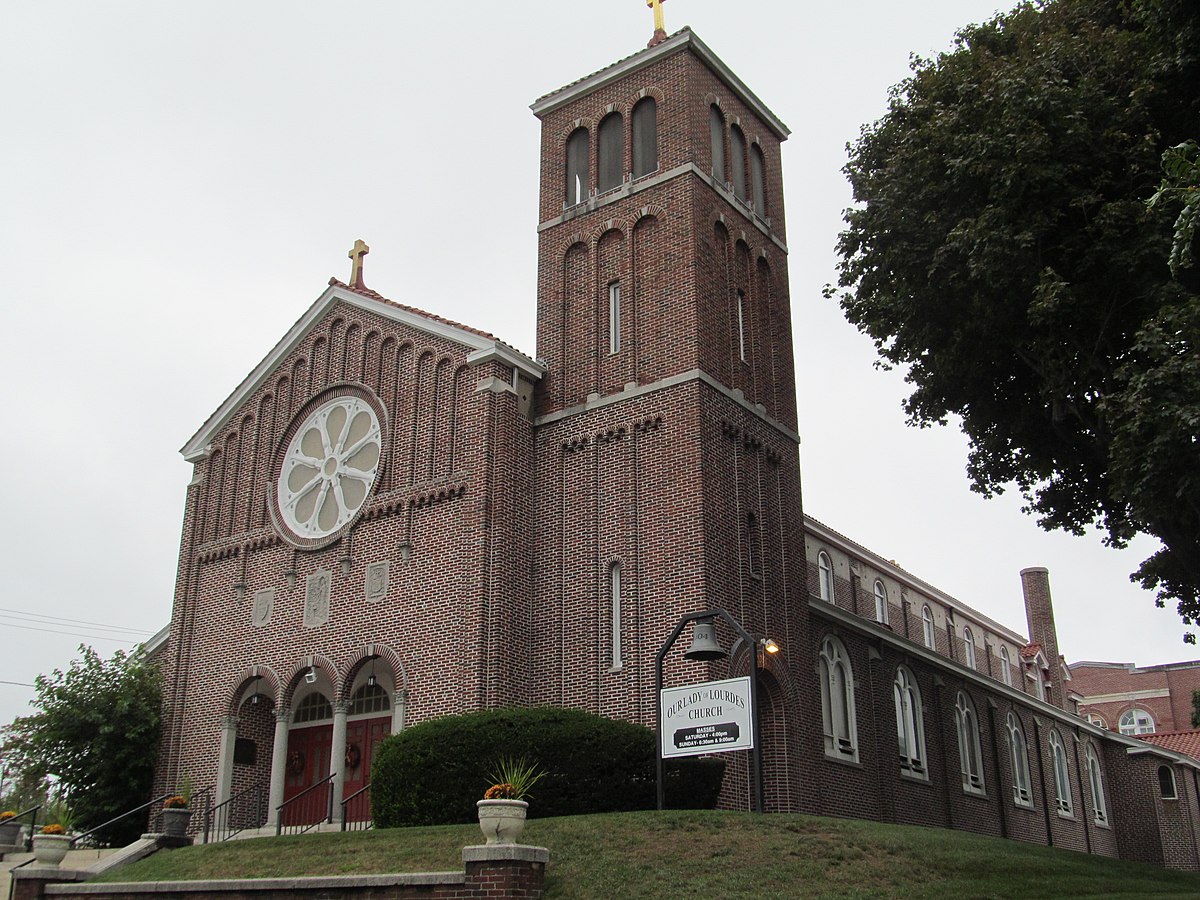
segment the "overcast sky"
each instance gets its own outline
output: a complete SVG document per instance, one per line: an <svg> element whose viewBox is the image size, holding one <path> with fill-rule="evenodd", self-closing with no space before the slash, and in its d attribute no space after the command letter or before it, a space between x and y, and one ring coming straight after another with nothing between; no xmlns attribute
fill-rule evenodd
<svg viewBox="0 0 1200 900"><path fill-rule="evenodd" d="M643 0L462 2L76 2L0 2L7 39L0 61L0 234L0 389L5 421L0 448L0 724L28 711L34 675L68 664L82 639L106 655L124 645L88 622L153 632L169 621L188 466L176 452L320 293L331 275L347 279L352 241L367 240L366 284L388 297L489 331L534 355L538 134L529 105L536 97L646 46L653 19ZM783 150L805 511L1002 623L1025 632L1018 571L1034 564L1050 568L1061 648L1068 658L1160 663L1189 658L1178 617L1128 582L1128 575L1154 547L1148 540L1116 553L1098 539L1043 533L1012 495L987 502L967 489L964 440L952 429L918 431L904 426L902 377L873 369L874 349L820 293L835 276L834 245L850 195L844 178L845 144L885 110L888 87L905 78L910 57L948 49L955 29L1005 7L990 0L844 0L831 4L670 0L664 6L670 33L688 23L793 131Z"/></svg>

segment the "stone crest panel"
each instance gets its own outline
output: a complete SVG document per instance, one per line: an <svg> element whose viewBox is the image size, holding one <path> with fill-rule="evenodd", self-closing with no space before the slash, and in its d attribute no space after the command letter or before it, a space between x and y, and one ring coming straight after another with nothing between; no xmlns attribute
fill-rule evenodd
<svg viewBox="0 0 1200 900"><path fill-rule="evenodd" d="M329 570L319 569L306 578L306 590L304 610L304 628L315 628L325 625L329 619L331 575Z"/></svg>
<svg viewBox="0 0 1200 900"><path fill-rule="evenodd" d="M367 602L374 603L380 602L386 598L389 586L389 575L390 563L386 560L369 564L366 569L365 594Z"/></svg>
<svg viewBox="0 0 1200 900"><path fill-rule="evenodd" d="M273 613L275 598L275 588L270 588L257 591L253 594L252 623L255 627L263 627L269 624Z"/></svg>

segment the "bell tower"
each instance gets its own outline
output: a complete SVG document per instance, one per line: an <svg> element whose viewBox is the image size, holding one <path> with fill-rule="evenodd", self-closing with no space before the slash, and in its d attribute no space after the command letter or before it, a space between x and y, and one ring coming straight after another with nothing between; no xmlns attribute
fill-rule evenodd
<svg viewBox="0 0 1200 900"><path fill-rule="evenodd" d="M686 28L673 35L658 33L644 50L541 98L531 107L542 123L537 336L538 354L549 370L538 388L536 416L535 539L531 702L575 707L650 724L654 714L654 654L681 615L717 606L725 609L754 634L771 636L783 649L770 664L786 670L789 648L800 654L807 606L781 156L788 129L695 34ZM781 712L764 719L783 729L782 691L767 688ZM743 675L747 656L713 665Z"/></svg>

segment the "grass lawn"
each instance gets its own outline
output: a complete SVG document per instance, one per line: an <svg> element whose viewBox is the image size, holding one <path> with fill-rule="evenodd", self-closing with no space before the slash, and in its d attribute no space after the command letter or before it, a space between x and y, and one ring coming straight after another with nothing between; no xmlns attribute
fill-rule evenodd
<svg viewBox="0 0 1200 900"><path fill-rule="evenodd" d="M1172 872L1155 867L958 832L804 816L697 811L596 815L529 820L523 842L550 848L546 895L551 898L810 897L843 898L964 898L1200 897L1200 875ZM475 824L247 840L162 852L102 879L112 881L291 876L419 871L461 871L461 847L481 842Z"/></svg>

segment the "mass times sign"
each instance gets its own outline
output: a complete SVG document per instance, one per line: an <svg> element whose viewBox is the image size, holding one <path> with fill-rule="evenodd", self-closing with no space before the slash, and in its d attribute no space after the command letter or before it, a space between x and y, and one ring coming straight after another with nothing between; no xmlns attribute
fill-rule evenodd
<svg viewBox="0 0 1200 900"><path fill-rule="evenodd" d="M743 677L660 690L661 731L660 736L662 756L666 758L753 749L754 741L750 677Z"/></svg>

